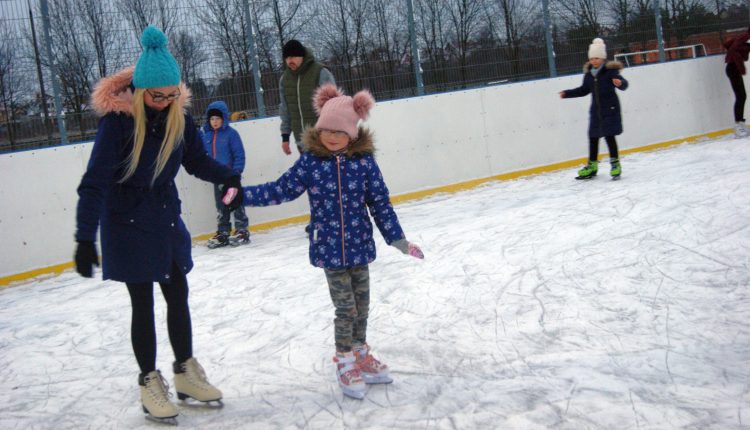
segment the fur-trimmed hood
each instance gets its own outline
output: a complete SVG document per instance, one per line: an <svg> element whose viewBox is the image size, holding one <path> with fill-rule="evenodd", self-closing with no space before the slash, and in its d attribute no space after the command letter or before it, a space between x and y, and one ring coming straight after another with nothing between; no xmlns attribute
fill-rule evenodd
<svg viewBox="0 0 750 430"><path fill-rule="evenodd" d="M624 69L624 65L620 61L616 61L614 60L612 61L607 61L604 65L605 69L614 70L619 70L617 71ZM587 73L593 68L592 64L588 61L583 65L583 74Z"/></svg>
<svg viewBox="0 0 750 430"><path fill-rule="evenodd" d="M91 96L91 105L94 110L100 117L112 112L117 113L123 113L132 117L133 92L131 88L134 71L134 66L129 66L109 76L103 78L97 83ZM191 97L191 92L182 81L179 85L181 96L173 103L178 103L184 113L190 105Z"/></svg>
<svg viewBox="0 0 750 430"><path fill-rule="evenodd" d="M345 151L346 157L351 157L359 155L371 155L375 153L374 140L374 133L368 129L359 126L357 139L348 145ZM303 136L303 142L305 150L318 157L331 157L335 154L326 148L320 140L319 132L315 127L310 127L305 132Z"/></svg>

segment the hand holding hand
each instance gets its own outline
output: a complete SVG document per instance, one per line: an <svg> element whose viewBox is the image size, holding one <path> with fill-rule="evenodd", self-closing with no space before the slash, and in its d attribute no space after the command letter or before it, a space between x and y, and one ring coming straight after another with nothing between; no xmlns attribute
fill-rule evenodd
<svg viewBox="0 0 750 430"><path fill-rule="evenodd" d="M241 206L243 202L243 195L242 186L240 181L240 177L237 175L229 178L224 184L224 188L225 192L222 200L225 205L229 207L229 209L233 210Z"/></svg>
<svg viewBox="0 0 750 430"><path fill-rule="evenodd" d="M76 270L82 277L93 278L93 265L99 266L99 261L97 252L93 241L78 241L75 253L75 260Z"/></svg>

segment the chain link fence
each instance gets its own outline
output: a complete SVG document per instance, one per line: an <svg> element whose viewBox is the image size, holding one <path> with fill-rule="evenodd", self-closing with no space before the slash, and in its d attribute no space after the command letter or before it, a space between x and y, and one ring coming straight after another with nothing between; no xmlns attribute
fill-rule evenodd
<svg viewBox="0 0 750 430"><path fill-rule="evenodd" d="M89 96L97 80L135 62L140 52L139 35L149 23L163 29L170 40L170 48L180 65L183 79L193 91L193 115L201 122L207 103L220 99L228 103L234 120L276 115L279 102L278 83L283 69L281 45L292 38L302 41L333 72L338 84L350 93L367 87L379 101L581 72L592 38L602 37L607 45L608 55L630 66L722 54L722 41L748 28L748 1L721 0L211 0L0 0L0 153L93 139L97 121L89 106Z"/></svg>

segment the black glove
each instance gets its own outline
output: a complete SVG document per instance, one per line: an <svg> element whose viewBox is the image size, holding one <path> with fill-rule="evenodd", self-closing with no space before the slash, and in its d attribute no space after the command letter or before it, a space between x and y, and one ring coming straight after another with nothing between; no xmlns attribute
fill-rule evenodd
<svg viewBox="0 0 750 430"><path fill-rule="evenodd" d="M77 272L84 277L90 278L93 277L93 265L99 266L99 261L97 252L93 241L79 241L75 253L75 263Z"/></svg>
<svg viewBox="0 0 750 430"><path fill-rule="evenodd" d="M237 193L233 199L225 205L231 210L236 209L242 205L243 201L243 191L239 175L230 177L223 185L224 197L230 188L237 188Z"/></svg>

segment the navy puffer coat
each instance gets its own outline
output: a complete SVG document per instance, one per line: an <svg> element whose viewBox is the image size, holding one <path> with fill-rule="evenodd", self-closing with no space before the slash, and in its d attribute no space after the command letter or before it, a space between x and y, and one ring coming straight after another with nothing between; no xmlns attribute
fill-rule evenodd
<svg viewBox="0 0 750 430"><path fill-rule="evenodd" d="M589 112L590 116L588 134L590 138L597 138L620 135L623 131L621 109L618 97L615 90L618 89L613 83L612 79L619 79L623 81L619 89L625 91L628 87L628 82L621 76L620 71L623 67L622 63L615 61L608 61L596 76L592 75L590 62L584 65L584 77L581 87L564 91L565 98L583 97L591 93L592 101Z"/></svg>
<svg viewBox="0 0 750 430"><path fill-rule="evenodd" d="M80 241L95 241L97 229L101 225L101 242L103 278L130 283L137 283L158 281L169 283L173 262L183 274L189 272L193 265L191 257L191 238L181 218L181 205L174 179L181 166L198 178L215 183L223 183L236 173L213 160L205 153L200 137L189 114L185 114L184 142L174 150L165 167L152 186L153 167L163 138L165 122L163 113L147 110L149 119L145 141L138 166L134 174L123 183L117 182L122 178L133 143L132 93L128 87L132 79L132 67L100 81L92 97L93 106L102 117L99 122L96 138L86 171L78 188L77 223L76 239ZM173 102L185 107L189 100L189 90L182 84L181 89L182 96Z"/></svg>

